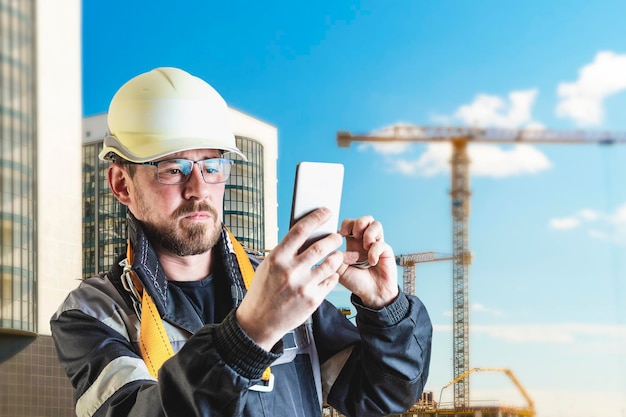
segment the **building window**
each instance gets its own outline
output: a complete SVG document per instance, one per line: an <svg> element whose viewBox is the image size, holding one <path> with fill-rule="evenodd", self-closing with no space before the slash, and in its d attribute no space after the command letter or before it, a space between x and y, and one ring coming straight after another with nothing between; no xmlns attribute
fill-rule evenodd
<svg viewBox="0 0 626 417"><path fill-rule="evenodd" d="M83 145L83 278L87 278L108 270L120 255L126 251L126 209L112 194L108 185L107 174L109 162L99 160L98 154L102 146L102 142Z"/></svg>
<svg viewBox="0 0 626 417"><path fill-rule="evenodd" d="M34 0L25 0L17 2L0 2L0 80L0 266L0 328L30 333L36 333L36 228L35 191L36 165L35 56L34 39L35 35L34 20Z"/></svg>
<svg viewBox="0 0 626 417"><path fill-rule="evenodd" d="M226 185L224 204L224 222L239 241L249 249L259 252L265 252L264 197L264 152L263 145L252 139L238 136L236 139L238 148L247 156L248 162L235 155L231 156L235 161L229 180Z"/></svg>

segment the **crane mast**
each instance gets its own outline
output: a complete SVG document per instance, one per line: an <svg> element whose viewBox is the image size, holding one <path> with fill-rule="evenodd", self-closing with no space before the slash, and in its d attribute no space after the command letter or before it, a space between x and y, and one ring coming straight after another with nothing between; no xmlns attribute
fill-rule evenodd
<svg viewBox="0 0 626 417"><path fill-rule="evenodd" d="M454 380L469 371L469 304L468 297L470 256L469 245L469 228L468 223L470 207L470 187L469 166L470 162L467 151L467 141L463 139L452 140L453 149L451 163L452 170L451 181L451 200L453 224L453 351L453 368ZM454 406L469 407L470 391L469 379L459 379L454 386Z"/></svg>
<svg viewBox="0 0 626 417"><path fill-rule="evenodd" d="M408 294L415 294L416 277L415 268L415 262L406 263L402 262L402 257L396 257L396 264L403 267L403 291Z"/></svg>
<svg viewBox="0 0 626 417"><path fill-rule="evenodd" d="M403 291L408 294L416 294L415 290L416 278L415 267L417 263L423 263L450 260L454 259L452 255L430 251L428 252L424 252L396 255L396 264L403 268Z"/></svg>

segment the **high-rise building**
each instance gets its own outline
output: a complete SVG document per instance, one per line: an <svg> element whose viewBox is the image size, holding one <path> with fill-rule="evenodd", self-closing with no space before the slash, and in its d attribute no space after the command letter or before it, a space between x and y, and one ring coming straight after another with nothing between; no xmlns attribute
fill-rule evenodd
<svg viewBox="0 0 626 417"><path fill-rule="evenodd" d="M235 160L230 177L226 185L224 201L224 222L241 243L251 250L262 253L276 245L278 236L277 215L277 129L273 126L229 107L230 122L235 134L237 146L246 156L248 160L244 161L234 153L227 156ZM83 122L83 278L87 278L101 272L108 270L119 255L126 251L126 209L115 198L109 188L107 177L108 161L100 161L97 156L102 147L102 142L107 132L106 113L85 118Z"/></svg>
<svg viewBox="0 0 626 417"><path fill-rule="evenodd" d="M71 386L59 366L50 335L49 319L71 289L75 287L81 272L81 190L80 186L81 82L81 0L64 0L61 8L57 2L46 0L0 0L0 305L0 416L67 416L72 409Z"/></svg>
<svg viewBox="0 0 626 417"><path fill-rule="evenodd" d="M0 289L0 317L2 329L27 334L35 334L37 327L36 306L37 296L35 275L37 271L36 258L36 215L35 206L37 129L36 124L36 49L31 46L35 41L34 4L26 1L14 9L7 7L2 1L0 11L0 58L0 125L2 141L0 151L1 182L0 205L2 209L2 233L0 237L0 249L2 265L2 285Z"/></svg>
<svg viewBox="0 0 626 417"><path fill-rule="evenodd" d="M75 416L72 385L59 365L50 333L49 320L71 290L77 286L86 269L82 269L83 253L86 259L85 267L94 271L107 269L123 241L124 212L108 192L104 165L88 157L90 146L82 144L104 137L106 122L91 130L88 117L82 124L81 57L81 0L62 0L62 8L55 0L0 0L0 417ZM239 147L248 155L249 162L237 161L226 196L225 219L242 242L255 250L275 247L277 237L276 159L277 155L277 133L274 127L232 109L231 116ZM82 220L100 222L98 228L83 228ZM93 161L91 169L86 164L81 171L82 161ZM96 230L109 231L96 236ZM92 143L90 149L100 148Z"/></svg>

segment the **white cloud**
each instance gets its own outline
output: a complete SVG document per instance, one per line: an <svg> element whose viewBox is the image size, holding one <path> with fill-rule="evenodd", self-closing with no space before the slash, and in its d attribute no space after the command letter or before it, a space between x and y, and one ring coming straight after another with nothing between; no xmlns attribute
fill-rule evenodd
<svg viewBox="0 0 626 417"><path fill-rule="evenodd" d="M471 310L475 312L479 312L489 314L493 316L499 317L503 316L503 314L500 310L492 308L489 308L480 303L475 303L471 305Z"/></svg>
<svg viewBox="0 0 626 417"><path fill-rule="evenodd" d="M626 225L626 204L623 204L623 205L617 208L614 213L609 216L611 223L615 224L616 225Z"/></svg>
<svg viewBox="0 0 626 417"><path fill-rule="evenodd" d="M595 239L606 240L620 244L626 243L626 202L616 208L613 212L607 213L587 208L580 210L572 215L560 218L553 218L549 220L549 228L556 230L572 230L578 228L584 228L588 236Z"/></svg>
<svg viewBox="0 0 626 417"><path fill-rule="evenodd" d="M551 229L562 230L570 230L580 227L583 223L591 223L606 217L604 214L596 210L586 208L580 210L573 215L565 217L550 219L549 226ZM626 204L624 207L624 223L626 223Z"/></svg>
<svg viewBox="0 0 626 417"><path fill-rule="evenodd" d="M550 228L560 230L569 230L577 228L581 223L579 219L574 217L567 217L563 218L555 218L550 220L549 225L550 223Z"/></svg>
<svg viewBox="0 0 626 417"><path fill-rule="evenodd" d="M547 157L534 147L527 145L515 145L509 149L504 149L497 146L484 144L471 144L468 148L468 155L470 159L470 171L472 175L496 178L502 178L519 175L537 173L551 168L551 163ZM429 177L434 175L447 173L450 171L451 147L450 143L432 143L427 146L426 151L416 159L408 159L402 158L395 162L394 166L396 170L405 174Z"/></svg>
<svg viewBox="0 0 626 417"><path fill-rule="evenodd" d="M416 174L416 175L428 177L442 173L446 173L450 171L451 146L447 143L431 143L426 146L426 151L420 155L417 159L399 159L396 163L395 168L400 172L410 175Z"/></svg>
<svg viewBox="0 0 626 417"><path fill-rule="evenodd" d="M499 317L503 316L503 314L500 310L492 308L489 308L484 305L480 303L473 303L470 308L473 312L477 312L489 314L493 316ZM451 317L453 316L453 312L451 311L446 311L442 314L446 317Z"/></svg>
<svg viewBox="0 0 626 417"><path fill-rule="evenodd" d="M365 150L369 148L373 149L377 153L385 155L396 155L405 153L411 146L411 142L402 142L394 141L396 142L374 143L369 144L367 143L360 143L357 149L360 150Z"/></svg>
<svg viewBox="0 0 626 417"><path fill-rule="evenodd" d="M472 103L459 107L452 116L434 116L439 122L445 125L456 122L474 127L489 127L511 129L517 128L544 129L539 122L532 120L531 110L538 93L537 89L511 91L506 99L496 96L484 94L477 95ZM426 147L426 151L417 157L410 157L410 142L394 141L393 137L399 138L418 137L426 133L419 127L403 122L373 131L372 135L390 138L390 142L364 143L359 146L359 150L370 149L386 156L408 155L392 161L392 169L405 175L430 176L449 173L450 169L451 147L449 141L429 142ZM524 144L516 144L505 149L496 145L480 143L472 143L467 150L471 161L470 170L473 175L497 178L502 178L519 175L537 173L551 168L551 162L544 154L532 146Z"/></svg>
<svg viewBox="0 0 626 417"><path fill-rule="evenodd" d="M518 128L541 129L542 125L532 119L531 110L537 95L537 89L513 91L508 95L508 102L500 97L484 94L477 95L473 102L459 107L452 118L460 121L467 125L481 127L492 127L513 129ZM532 174L549 169L552 165L547 157L535 147L524 144L515 145L506 149L499 146L482 143L473 143L468 148L468 154L471 162L470 169L472 175L497 178L503 178L517 175ZM449 172L449 162L451 154L451 146L447 144L435 149L435 144L431 144L426 151L414 165L416 171L424 175L432 175L444 172Z"/></svg>
<svg viewBox="0 0 626 417"><path fill-rule="evenodd" d="M372 149L379 154L388 155L395 155L407 152L412 143L408 141L404 142L393 139L398 138L404 138L417 137L422 135L422 131L414 125L404 122L397 122L395 124L378 129L370 133L370 135L385 138L389 138L389 141L381 142L360 143L357 150L363 150Z"/></svg>
<svg viewBox="0 0 626 417"><path fill-rule="evenodd" d="M477 95L471 104L461 106L454 114L455 118L470 126L512 128L516 128L524 126L528 124L532 121L531 110L537 95L537 88L523 91L514 91L508 94L508 103L500 97L491 95L481 94Z"/></svg>
<svg viewBox="0 0 626 417"><path fill-rule="evenodd" d="M560 83L557 90L560 101L557 106L556 111L557 116L571 119L580 126L600 124L604 119L604 100L610 96L626 90L626 55L619 55L609 51L603 51L597 53L593 62L582 67L579 71L579 79L572 83L564 82Z"/></svg>
<svg viewBox="0 0 626 417"><path fill-rule="evenodd" d="M609 240L610 236L605 232L593 229L588 231L588 234L590 238L601 240Z"/></svg>
<svg viewBox="0 0 626 417"><path fill-rule="evenodd" d="M590 209L584 209L579 212L579 216L583 219L589 221L595 221L600 215L597 211Z"/></svg>
<svg viewBox="0 0 626 417"><path fill-rule="evenodd" d="M514 145L511 149L506 150L496 146L483 144L475 144L470 147L468 153L472 162L471 169L472 174L480 176L485 176L499 178L525 174L534 174L549 169L552 165L548 158L544 154L534 147L529 145Z"/></svg>
<svg viewBox="0 0 626 417"><path fill-rule="evenodd" d="M626 326L622 325L594 324L567 323L557 324L495 325L470 325L471 334L484 334L491 338L511 343L537 343L566 344L583 342L595 343L598 339L613 343L616 351L624 353L624 349L626 342ZM435 325L433 330L443 332L452 332L452 325Z"/></svg>

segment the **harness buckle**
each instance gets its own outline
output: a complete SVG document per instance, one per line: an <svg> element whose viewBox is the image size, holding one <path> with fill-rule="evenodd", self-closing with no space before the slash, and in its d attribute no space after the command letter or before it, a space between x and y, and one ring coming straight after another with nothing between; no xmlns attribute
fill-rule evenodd
<svg viewBox="0 0 626 417"><path fill-rule="evenodd" d="M139 295L135 287L132 277L132 266L128 264L127 259L124 259L118 264L123 267L123 271L121 277L121 281L123 286L126 291L130 293L134 311L139 319L141 319L141 304L140 300Z"/></svg>
<svg viewBox="0 0 626 417"><path fill-rule="evenodd" d="M274 374L270 374L270 379L266 382L261 382L255 385L250 387L249 390L253 391L262 392L270 392L273 390L274 386Z"/></svg>
<svg viewBox="0 0 626 417"><path fill-rule="evenodd" d="M290 350L298 349L299 347L298 340L296 336L297 329L291 330L293 331L288 332L284 335L282 339L283 343L283 352L292 351Z"/></svg>

